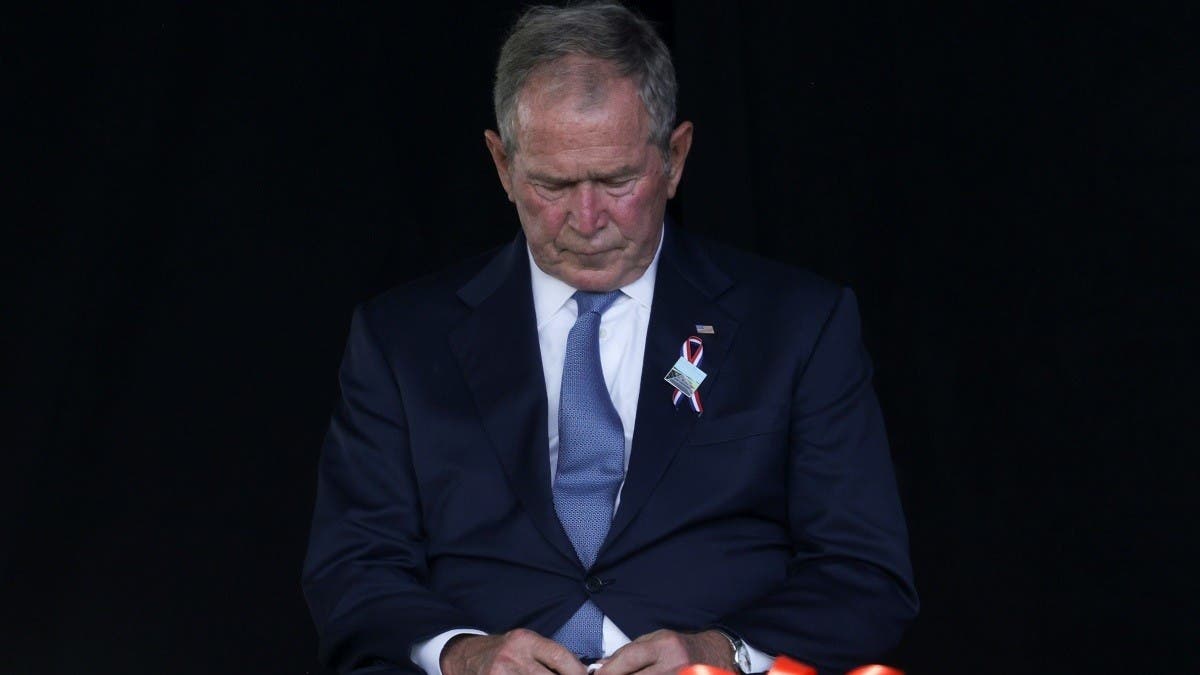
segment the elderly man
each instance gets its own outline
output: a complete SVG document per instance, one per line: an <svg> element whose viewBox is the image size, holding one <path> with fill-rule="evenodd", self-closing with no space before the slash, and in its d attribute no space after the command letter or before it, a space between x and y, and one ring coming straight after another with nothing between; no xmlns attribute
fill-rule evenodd
<svg viewBox="0 0 1200 675"><path fill-rule="evenodd" d="M486 145L523 230L510 245L442 273L395 289L357 309L340 376L342 396L325 445L304 583L325 660L343 670L583 675L586 663L599 661L604 675L668 673L691 662L750 672L767 670L775 654L787 654L831 672L843 671L894 646L916 609L904 524L852 293L811 275L700 240L664 223L665 204L676 192L693 137L691 123L674 124L676 84L669 54L649 24L617 4L530 9L517 23L501 51L494 92L498 132L485 132Z"/></svg>

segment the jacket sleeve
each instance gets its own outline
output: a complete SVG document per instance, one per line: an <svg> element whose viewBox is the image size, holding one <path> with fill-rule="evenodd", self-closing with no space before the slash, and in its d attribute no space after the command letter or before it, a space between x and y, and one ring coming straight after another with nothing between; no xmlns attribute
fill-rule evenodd
<svg viewBox="0 0 1200 675"><path fill-rule="evenodd" d="M405 672L417 671L409 657L412 645L454 627L475 625L470 616L428 590L425 536L417 483L412 464L403 393L369 323L368 314L361 308L355 312L339 377L340 399L332 418L319 463L317 496L302 581L305 595L319 634L321 661L343 672L359 667L388 664Z"/></svg>
<svg viewBox="0 0 1200 675"><path fill-rule="evenodd" d="M784 654L818 667L822 672L841 673L877 659L895 646L919 607L908 554L907 532L893 472L883 419L871 384L872 366L861 340L857 304L852 291L843 288L799 373L793 391L789 433L788 512L793 551L785 581L774 591L721 620L720 625L734 631L756 647L773 654Z"/></svg>

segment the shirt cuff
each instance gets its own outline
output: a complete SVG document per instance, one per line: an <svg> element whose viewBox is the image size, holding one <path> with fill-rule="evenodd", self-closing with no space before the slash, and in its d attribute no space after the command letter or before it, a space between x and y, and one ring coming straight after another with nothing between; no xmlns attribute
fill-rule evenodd
<svg viewBox="0 0 1200 675"><path fill-rule="evenodd" d="M749 655L750 669L750 673L765 673L773 667L775 657L767 654L757 649L748 643L744 643Z"/></svg>
<svg viewBox="0 0 1200 675"><path fill-rule="evenodd" d="M446 644L454 637L465 634L476 635L486 635L487 633L474 629L452 629L439 634L429 640L413 644L411 652L411 660L428 675L442 675L440 664L441 654Z"/></svg>

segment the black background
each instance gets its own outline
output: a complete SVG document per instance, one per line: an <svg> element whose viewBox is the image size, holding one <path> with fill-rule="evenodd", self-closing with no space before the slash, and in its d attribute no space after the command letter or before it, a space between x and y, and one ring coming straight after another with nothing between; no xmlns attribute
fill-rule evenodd
<svg viewBox="0 0 1200 675"><path fill-rule="evenodd" d="M352 306L384 289L511 238L518 227L484 150L494 55L518 3L480 2L431 6L322 4L220 9L197 3L39 10L4 21L6 68L7 297L3 312L5 441L0 516L0 673L321 673L298 579L314 492L316 458L334 398L336 372ZM893 661L913 673L1188 671L1197 667L1195 441L1196 193L1200 183L1200 34L1192 5L1069 3L700 3L640 2L673 47L681 83L681 117L696 122L695 147L673 212L686 227L851 284L859 295L909 519L923 612Z"/></svg>

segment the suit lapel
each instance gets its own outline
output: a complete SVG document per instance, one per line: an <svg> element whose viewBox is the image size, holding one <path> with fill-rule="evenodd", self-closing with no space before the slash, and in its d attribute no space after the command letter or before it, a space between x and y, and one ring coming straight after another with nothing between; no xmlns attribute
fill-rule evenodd
<svg viewBox="0 0 1200 675"><path fill-rule="evenodd" d="M646 502L696 422L697 415L684 399L676 409L671 402L673 388L663 380L671 366L679 357L682 343L689 336L696 334L696 324L702 323L714 326L715 336L703 335L704 355L700 366L708 375L698 391L702 400L716 383L738 326L734 318L718 306L716 300L732 283L692 242L667 227L656 280L646 343L634 435L629 465L618 509L608 535L598 557L600 563Z"/></svg>
<svg viewBox="0 0 1200 675"><path fill-rule="evenodd" d="M450 343L478 408L484 426L516 495L543 536L568 559L578 565L576 555L554 511L550 484L546 394L524 236L519 237L503 250L473 279L460 289L458 296L474 310L450 335Z"/></svg>

